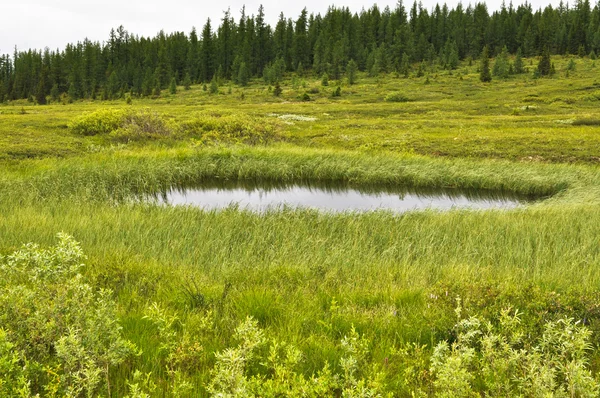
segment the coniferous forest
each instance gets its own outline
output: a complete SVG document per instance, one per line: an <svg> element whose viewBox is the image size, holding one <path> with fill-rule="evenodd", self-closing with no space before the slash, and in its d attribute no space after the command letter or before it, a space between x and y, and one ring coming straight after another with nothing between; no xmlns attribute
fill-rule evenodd
<svg viewBox="0 0 600 398"><path fill-rule="evenodd" d="M564 5L535 10L529 4L502 6L500 10L490 12L484 2L466 7L460 4L453 8L437 5L430 11L415 2L408 10L400 0L395 9L372 7L357 13L347 8L330 7L325 15L313 14L304 9L295 20L281 14L274 28L265 22L265 9L261 6L254 15L243 9L238 19L227 10L218 26L208 19L200 31L166 33L162 31L152 38L140 37L130 33L123 26L111 31L107 42L93 42L87 39L60 50L15 50L13 55L0 56L0 101L30 98L44 104L48 95L55 100L65 93L72 99L93 98L114 99L129 91L135 96L150 96L169 86L173 79L179 84L210 82L213 78L232 79L236 84L245 85L250 77L266 77L292 71L299 73L329 74L333 78L340 78L351 60L354 68L374 74L402 70L417 62L437 62L445 68L453 70L462 59L479 57L486 45L490 56L500 54L504 48L513 55L519 52L524 56L535 56L547 51L553 54L595 55L600 49L600 9L597 4L592 10L589 0L578 0L574 6Z"/></svg>

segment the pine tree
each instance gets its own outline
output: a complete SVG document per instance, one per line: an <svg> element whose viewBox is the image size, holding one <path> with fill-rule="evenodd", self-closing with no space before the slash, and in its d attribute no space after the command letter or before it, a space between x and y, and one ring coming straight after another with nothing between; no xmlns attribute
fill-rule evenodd
<svg viewBox="0 0 600 398"><path fill-rule="evenodd" d="M173 77L170 84L169 91L171 95L175 95L177 92L177 84L176 79L177 78Z"/></svg>
<svg viewBox="0 0 600 398"><path fill-rule="evenodd" d="M327 73L323 73L321 80L321 85L324 86L328 86L329 84L329 77Z"/></svg>
<svg viewBox="0 0 600 398"><path fill-rule="evenodd" d="M508 57L508 50L506 46L504 46L500 54L496 58L493 69L493 75L500 78L504 79L508 78L509 74L510 65Z"/></svg>
<svg viewBox="0 0 600 398"><path fill-rule="evenodd" d="M480 70L480 81L486 83L490 82L492 81L492 77L490 72L489 61L489 55L487 46L486 45L483 49L481 57Z"/></svg>
<svg viewBox="0 0 600 398"><path fill-rule="evenodd" d="M540 76L547 76L551 74L552 67L549 49L546 47L543 52L540 61L539 61L537 69Z"/></svg>
<svg viewBox="0 0 600 398"><path fill-rule="evenodd" d="M219 88L216 76L214 76L211 82L210 87L210 94L216 94L219 92Z"/></svg>
<svg viewBox="0 0 600 398"><path fill-rule="evenodd" d="M150 68L147 68L146 71L142 84L142 95L145 96L151 96L154 86L154 77L152 72Z"/></svg>
<svg viewBox="0 0 600 398"><path fill-rule="evenodd" d="M349 85L352 85L356 83L356 75L358 68L356 63L352 58L348 63L346 69L346 73Z"/></svg>
<svg viewBox="0 0 600 398"><path fill-rule="evenodd" d="M186 90L186 91L191 89L191 83L192 85L191 77L189 72L188 71L185 75L183 82L184 89Z"/></svg>
<svg viewBox="0 0 600 398"><path fill-rule="evenodd" d="M244 87L248 85L249 79L249 71L246 62L241 62L239 69L237 80L237 81L239 85Z"/></svg>
<svg viewBox="0 0 600 398"><path fill-rule="evenodd" d="M516 74L521 74L525 72L523 59L522 58L522 52L520 47L519 47L516 54L514 63L513 64L513 72Z"/></svg>
<svg viewBox="0 0 600 398"><path fill-rule="evenodd" d="M75 101L79 99L75 85L72 81L69 85L68 93L69 101L71 102Z"/></svg>
<svg viewBox="0 0 600 398"><path fill-rule="evenodd" d="M38 84L36 92L36 102L40 105L44 105L47 103L46 96L46 72L42 71Z"/></svg>
<svg viewBox="0 0 600 398"><path fill-rule="evenodd" d="M283 91L281 87L279 82L278 81L275 85L273 92L274 96L279 97L282 93Z"/></svg>
<svg viewBox="0 0 600 398"><path fill-rule="evenodd" d="M408 55L405 51L402 55L402 57L400 67L400 73L406 78L408 78L410 73L410 60Z"/></svg>
<svg viewBox="0 0 600 398"><path fill-rule="evenodd" d="M154 97L160 97L161 95L161 84L159 79L158 78L154 80L154 86L153 93Z"/></svg>
<svg viewBox="0 0 600 398"><path fill-rule="evenodd" d="M60 93L59 89L58 84L55 83L52 87L50 93L51 98L53 102L58 102L60 99Z"/></svg>

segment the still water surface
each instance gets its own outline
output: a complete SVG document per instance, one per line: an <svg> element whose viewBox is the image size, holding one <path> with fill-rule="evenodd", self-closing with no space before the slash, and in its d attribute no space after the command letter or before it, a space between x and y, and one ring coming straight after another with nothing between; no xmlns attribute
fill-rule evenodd
<svg viewBox="0 0 600 398"><path fill-rule="evenodd" d="M287 185L263 185L231 183L216 183L212 182L199 187L171 190L160 196L159 202L168 205L187 205L196 206L207 210L224 209L233 206L243 209L259 212L281 209L285 207L315 209L327 212L362 212L378 210L384 210L400 213L417 210L431 209L440 210L463 209L510 209L526 204L528 199L511 194L485 191L468 191L452 189L423 190L407 189L385 189L363 188L359 189L343 186Z"/></svg>

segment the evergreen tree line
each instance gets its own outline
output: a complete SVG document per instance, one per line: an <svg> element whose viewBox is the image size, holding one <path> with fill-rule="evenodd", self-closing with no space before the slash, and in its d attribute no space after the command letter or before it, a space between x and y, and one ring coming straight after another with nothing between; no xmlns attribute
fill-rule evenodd
<svg viewBox="0 0 600 398"><path fill-rule="evenodd" d="M374 7L354 14L347 8L330 7L325 15L309 14L305 8L295 21L281 14L274 28L265 22L264 7L260 7L256 15L248 15L243 8L237 21L227 10L215 30L209 18L199 34L194 28L188 35L182 32L167 34L161 31L153 39L129 34L122 26L110 32L109 40L102 43L87 40L66 46L62 51L43 50L15 51L13 55L0 55L0 101L33 98L43 104L48 96L55 100L66 94L72 99L103 97L110 100L128 93L139 96L159 95L161 90L179 84L205 83L220 79L229 79L240 85L246 85L251 77L264 77L269 84L275 84L285 72L325 74L337 80L351 64L352 74L357 70L373 73L401 71L406 75L411 63L439 61L444 68L454 69L460 59L480 57L485 46L491 56L505 53L535 56L547 51L553 54L587 54L600 51L600 9L598 4L592 9L588 0L578 0L573 8L566 5L535 10L527 3L515 7L511 4L491 13L483 2L464 8L461 3L451 10L446 4L428 10L415 2L410 9L406 9L401 0L394 9Z"/></svg>

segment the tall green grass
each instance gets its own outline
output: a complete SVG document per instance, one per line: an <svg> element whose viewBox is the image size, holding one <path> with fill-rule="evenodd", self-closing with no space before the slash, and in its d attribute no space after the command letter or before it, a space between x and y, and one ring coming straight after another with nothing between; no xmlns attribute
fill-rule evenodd
<svg viewBox="0 0 600 398"><path fill-rule="evenodd" d="M588 166L530 164L490 161L432 159L413 155L380 155L331 150L308 150L282 146L269 148L225 147L199 150L109 151L74 159L25 161L11 166L0 182L0 251L7 253L28 241L52 244L56 231L64 231L80 241L90 260L85 274L96 286L112 288L119 304L126 337L144 350L142 356L114 371L118 391L123 391L133 368L152 373L163 390L170 383L157 350L156 327L142 317L147 306L156 301L185 321L199 311L214 310L218 320L212 337L205 337L206 358L194 369L195 390L202 391L214 362L211 354L235 343L228 332L250 315L275 338L293 343L308 355L299 368L308 376L328 362L338 369L341 353L338 341L354 327L371 341L372 363L382 363L397 346L410 342L431 346L450 337L455 318L452 311L457 294L465 299L467 308L494 316L504 305L525 309L527 329L536 333L544 320L564 315L579 317L600 332L599 298L594 293L600 284L600 249L596 238L600 232L596 169ZM236 209L205 211L190 207L168 207L126 200L135 196L214 179L228 180L257 180L286 182L339 181L355 186L367 184L470 188L510 191L527 195L556 195L548 200L512 211L426 211L396 215L384 212L361 214L326 214L308 210L273 211L261 215Z"/></svg>

